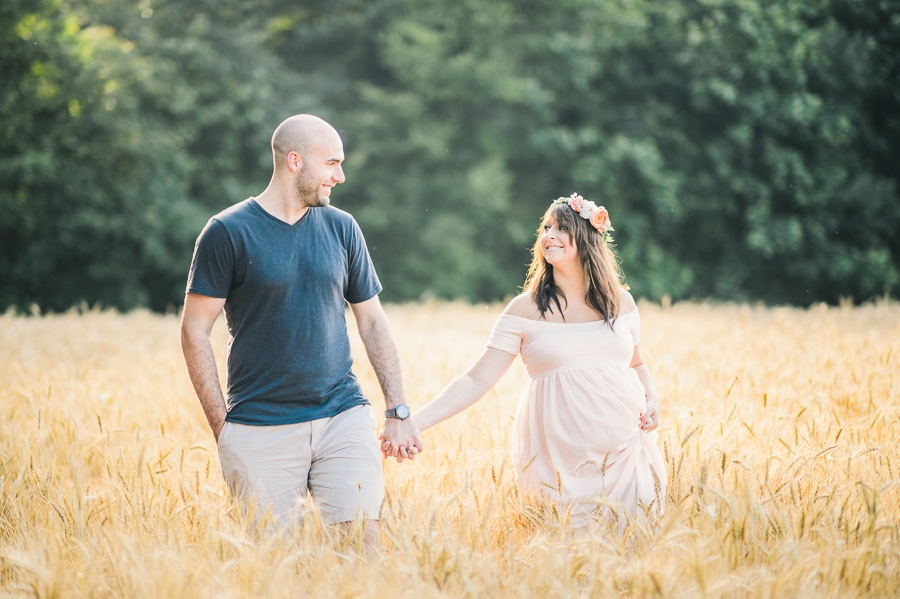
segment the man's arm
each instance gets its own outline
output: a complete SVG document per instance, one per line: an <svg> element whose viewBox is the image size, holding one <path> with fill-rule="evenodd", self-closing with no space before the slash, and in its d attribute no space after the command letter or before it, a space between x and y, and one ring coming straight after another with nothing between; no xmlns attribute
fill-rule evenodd
<svg viewBox="0 0 900 599"><path fill-rule="evenodd" d="M377 296L357 304L350 304L356 320L360 336L366 349L367 355L379 381L388 409L405 403L399 354L385 313ZM396 447L415 447L417 451L403 452L397 456L398 462L407 457L412 459L417 452L421 452L424 448L421 441L419 431L412 420L386 419L384 427L384 436Z"/></svg>
<svg viewBox="0 0 900 599"><path fill-rule="evenodd" d="M210 333L215 322L225 303L225 298L216 298L190 293L186 295L181 327L181 343L188 371L193 385L216 441L224 424L227 413L225 401L219 381L213 348L210 339Z"/></svg>

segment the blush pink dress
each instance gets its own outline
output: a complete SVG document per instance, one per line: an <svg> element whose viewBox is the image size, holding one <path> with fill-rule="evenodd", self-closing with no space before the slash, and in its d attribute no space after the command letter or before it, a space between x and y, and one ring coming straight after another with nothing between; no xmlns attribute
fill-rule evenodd
<svg viewBox="0 0 900 599"><path fill-rule="evenodd" d="M611 328L605 321L577 323L559 323L535 320L503 314L498 318L487 346L513 355L521 354L531 380L520 398L516 416L513 449L517 483L522 493L552 498L569 508L572 525L584 525L601 503L611 502L633 513L646 506L661 513L665 496L666 472L656 441L658 433L641 431L640 418L645 408L645 390L630 362L640 338L640 321L637 309L618 317Z"/></svg>

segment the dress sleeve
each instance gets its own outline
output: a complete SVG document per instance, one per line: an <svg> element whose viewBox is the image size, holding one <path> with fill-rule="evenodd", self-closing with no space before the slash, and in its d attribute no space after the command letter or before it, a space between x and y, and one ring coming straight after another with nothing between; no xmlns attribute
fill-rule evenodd
<svg viewBox="0 0 900 599"><path fill-rule="evenodd" d="M487 347L499 350L514 355L518 355L521 347L523 334L520 319L504 315L500 315L497 320L487 343Z"/></svg>
<svg viewBox="0 0 900 599"><path fill-rule="evenodd" d="M641 325L639 311L636 309L625 315L626 317L623 323L625 326L631 333L635 347L640 344Z"/></svg>

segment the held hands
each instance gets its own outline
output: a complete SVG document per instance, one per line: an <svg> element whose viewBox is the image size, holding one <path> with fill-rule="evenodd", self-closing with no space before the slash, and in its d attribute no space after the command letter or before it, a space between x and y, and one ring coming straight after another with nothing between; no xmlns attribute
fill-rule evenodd
<svg viewBox="0 0 900 599"><path fill-rule="evenodd" d="M640 418L641 424L641 429L645 431L651 431L656 429L659 424L659 400L655 397L648 397L646 404L646 408Z"/></svg>
<svg viewBox="0 0 900 599"><path fill-rule="evenodd" d="M390 418L385 420L384 427L378 434L382 454L385 459L392 457L396 459L398 463L402 463L405 459L415 459L416 455L424 450L420 435L420 430L414 421L412 417L402 420Z"/></svg>

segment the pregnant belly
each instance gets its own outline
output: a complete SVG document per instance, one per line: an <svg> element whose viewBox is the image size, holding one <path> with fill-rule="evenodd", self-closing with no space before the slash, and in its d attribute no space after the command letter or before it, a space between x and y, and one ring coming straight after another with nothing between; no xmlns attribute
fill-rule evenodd
<svg viewBox="0 0 900 599"><path fill-rule="evenodd" d="M572 370L553 373L534 380L520 409L519 418L529 422L520 421L522 433L541 445L562 443L571 447L582 447L586 455L617 450L630 441L641 431L639 419L645 403L643 388L632 369L606 369ZM546 438L542 443L540 437Z"/></svg>

